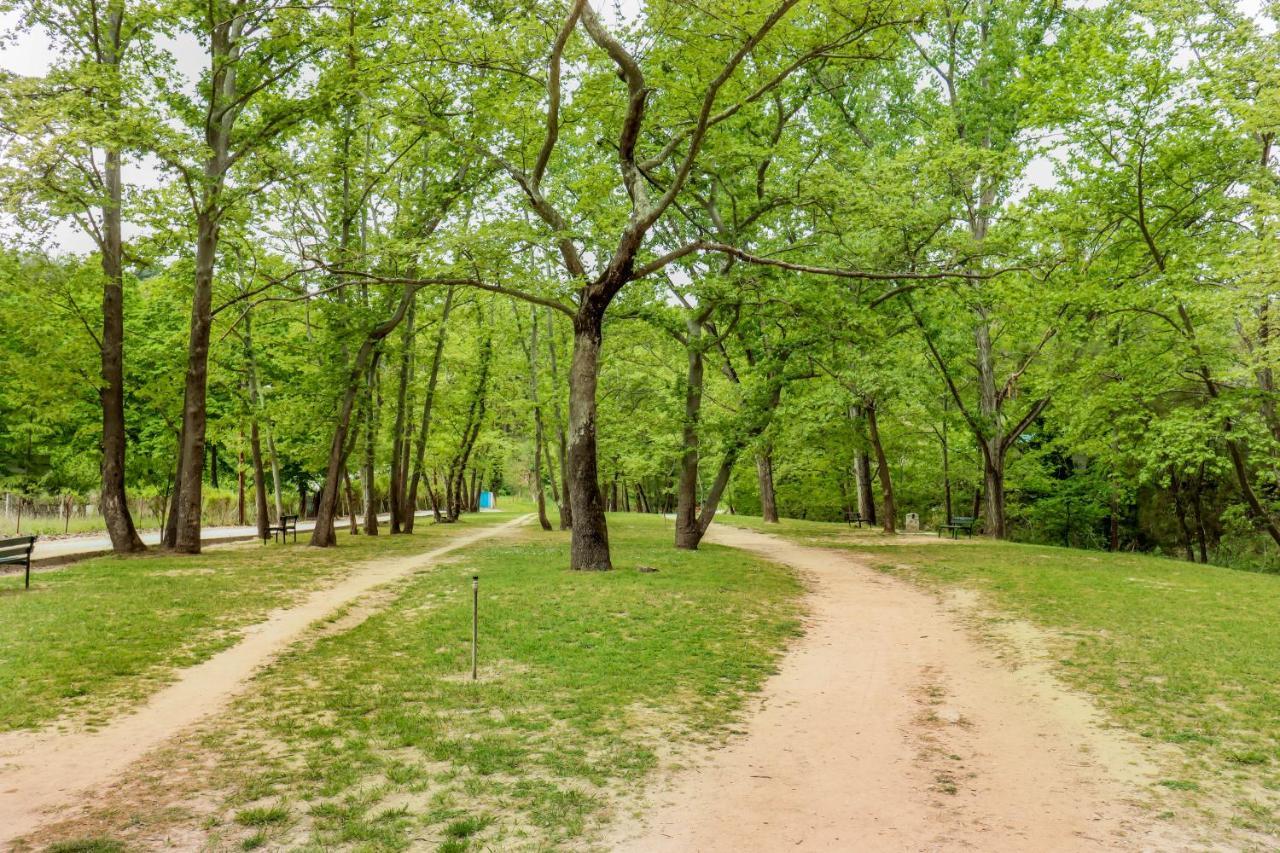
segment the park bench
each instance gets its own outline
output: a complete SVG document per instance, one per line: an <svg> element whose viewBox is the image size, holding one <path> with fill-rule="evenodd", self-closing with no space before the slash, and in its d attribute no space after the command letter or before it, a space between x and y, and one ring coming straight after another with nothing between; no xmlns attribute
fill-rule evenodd
<svg viewBox="0 0 1280 853"><path fill-rule="evenodd" d="M942 536L944 531L950 531L953 538L958 538L960 532L964 532L971 537L974 531L975 521L973 517L958 516L952 518L950 522L938 526L938 535Z"/></svg>
<svg viewBox="0 0 1280 853"><path fill-rule="evenodd" d="M297 540L297 524L299 517L298 515L283 515L278 524L267 527L268 536L274 536L281 542L286 542L288 534L292 533L295 544ZM266 540L264 537L264 544Z"/></svg>
<svg viewBox="0 0 1280 853"><path fill-rule="evenodd" d="M861 528L864 520L859 513L846 511L845 516L845 520L850 527L856 526Z"/></svg>
<svg viewBox="0 0 1280 853"><path fill-rule="evenodd" d="M25 588L29 589L30 585L31 556L37 536L25 536L7 539L0 539L0 565L10 565L25 564Z"/></svg>

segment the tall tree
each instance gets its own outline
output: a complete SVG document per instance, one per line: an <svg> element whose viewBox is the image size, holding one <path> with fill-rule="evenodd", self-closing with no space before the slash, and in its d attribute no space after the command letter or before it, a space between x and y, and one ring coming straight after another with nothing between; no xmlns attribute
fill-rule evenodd
<svg viewBox="0 0 1280 853"><path fill-rule="evenodd" d="M10 204L26 219L25 205L34 201L42 213L73 219L98 247L102 272L101 331L97 335L85 324L97 344L100 358L101 456L100 505L114 552L127 553L145 550L131 515L125 488L127 435L125 421L124 355L124 184L121 170L127 150L144 146L143 122L131 101L136 97L138 69L130 65L131 54L145 53L153 9L139 3L129 15L124 0L94 2L32 0L20 6L22 28L40 28L53 35L58 62L43 80L15 78L5 81L0 125L13 141L6 153L16 164L3 179Z"/></svg>
<svg viewBox="0 0 1280 853"><path fill-rule="evenodd" d="M198 554L201 546L202 496L207 420L208 359L214 314L213 295L220 234L226 214L253 186L228 189L229 174L243 161L272 150L283 134L303 121L309 112L309 100L285 96L289 86L302 79L302 70L320 47L306 44L306 13L268 0L218 0L205 5L191 23L192 33L207 47L209 72L200 82L200 103L183 103L178 106L184 116L200 116L195 131L202 141L197 166L174 150L168 160L179 169L193 213L195 238L194 271L182 424L179 445L174 511L167 543L176 550ZM269 170L257 177L269 180Z"/></svg>

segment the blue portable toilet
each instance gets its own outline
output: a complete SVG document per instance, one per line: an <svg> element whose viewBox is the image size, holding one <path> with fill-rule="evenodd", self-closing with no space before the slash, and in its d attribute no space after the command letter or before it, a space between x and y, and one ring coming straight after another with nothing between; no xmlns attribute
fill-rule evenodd
<svg viewBox="0 0 1280 853"><path fill-rule="evenodd" d="M481 509L493 509L495 505L494 494L490 491L482 491L480 497L479 505Z"/></svg>

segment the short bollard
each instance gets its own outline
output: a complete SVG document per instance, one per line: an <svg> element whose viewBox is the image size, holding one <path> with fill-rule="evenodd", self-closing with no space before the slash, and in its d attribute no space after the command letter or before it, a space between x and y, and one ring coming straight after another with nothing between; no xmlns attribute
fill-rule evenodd
<svg viewBox="0 0 1280 853"><path fill-rule="evenodd" d="M476 574L472 579L473 583L473 621L471 659L472 668L471 675L472 681L477 680L478 672L478 588L479 578Z"/></svg>

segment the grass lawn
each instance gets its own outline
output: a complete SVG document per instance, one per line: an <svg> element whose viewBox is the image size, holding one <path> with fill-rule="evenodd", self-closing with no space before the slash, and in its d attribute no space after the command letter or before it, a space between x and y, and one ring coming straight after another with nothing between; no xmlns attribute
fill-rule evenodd
<svg viewBox="0 0 1280 853"><path fill-rule="evenodd" d="M60 536L65 534L106 533L105 523L100 516L82 517L72 517L69 522L61 518L42 516L25 516L19 520L15 515L10 517L0 517L0 537L8 537L18 535Z"/></svg>
<svg viewBox="0 0 1280 853"><path fill-rule="evenodd" d="M102 802L98 819L65 826L41 840L63 842L88 835L142 847L195 830L211 849L398 850L554 850L590 847L593 830L680 740L714 741L727 733L748 696L773 671L782 648L799 630L801 584L789 571L717 545L686 553L670 547L671 524L655 516L611 516L610 535L616 569L608 573L569 573L567 534L529 529L458 552L448 561L369 595L270 666L227 714L206 727L199 744L186 744L120 790L133 802ZM471 575L481 577L480 680L470 682Z"/></svg>
<svg viewBox="0 0 1280 853"><path fill-rule="evenodd" d="M762 525L758 519L721 519L815 545L845 548L862 553L877 567L931 587L963 586L979 591L998 620L1002 614L1029 621L1049 631L1059 674L1067 683L1095 697L1116 723L1146 738L1176 746L1184 765L1161 785L1185 793L1188 807L1211 807L1243 828L1275 833L1280 826L1280 576L1239 571L1165 558L975 540L954 544L849 531L844 525L785 520L782 525Z"/></svg>
<svg viewBox="0 0 1280 853"><path fill-rule="evenodd" d="M133 558L100 557L55 570L33 572L31 590L23 591L21 574L0 575L0 731L37 726L69 712L84 715L89 724L148 695L177 669L195 664L235 642L241 628L262 618L269 611L299 599L302 594L342 575L359 562L386 555L423 551L468 528L513 519L519 506L504 512L467 516L460 525L436 525L419 518L414 536L351 537L342 532L339 549L312 549L301 544L263 546L257 542L211 548L196 557L159 552Z"/></svg>

